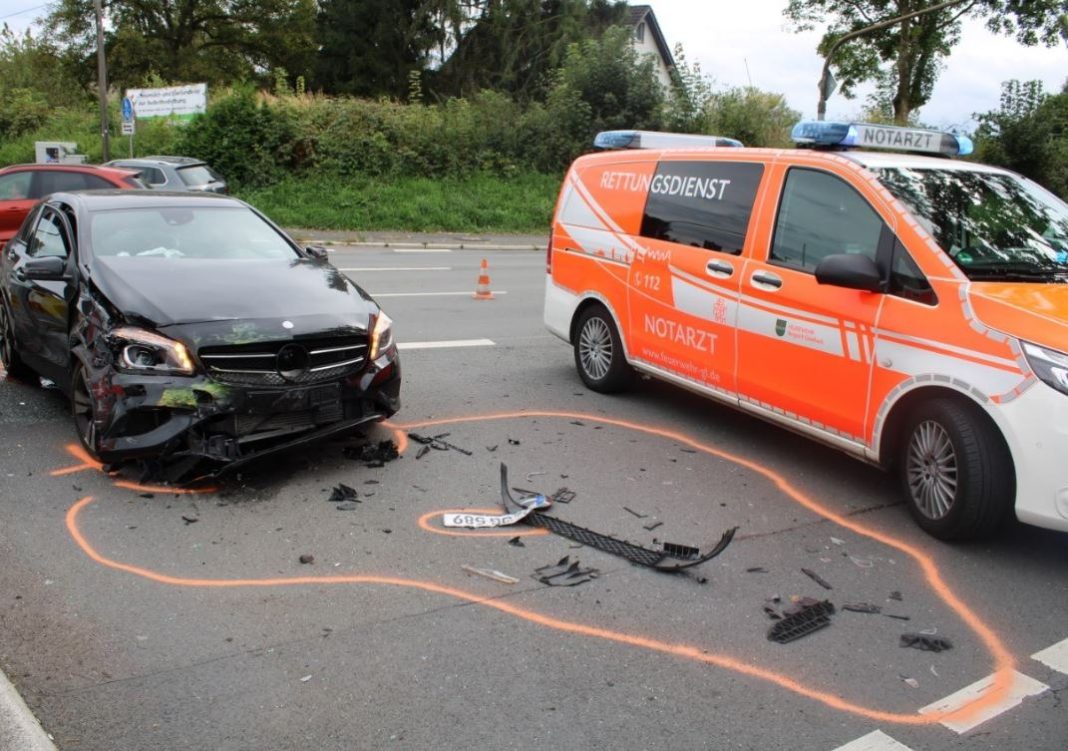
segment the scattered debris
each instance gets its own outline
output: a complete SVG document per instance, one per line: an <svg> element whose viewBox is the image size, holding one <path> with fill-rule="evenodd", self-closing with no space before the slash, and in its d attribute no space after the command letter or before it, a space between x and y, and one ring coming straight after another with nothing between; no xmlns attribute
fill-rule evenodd
<svg viewBox="0 0 1068 751"><path fill-rule="evenodd" d="M514 584L518 583L519 579L495 570L476 568L465 564L461 566L464 571L496 581L507 584Z"/></svg>
<svg viewBox="0 0 1068 751"><path fill-rule="evenodd" d="M566 487L561 487L550 496L550 500L554 503L559 503L566 504L571 502L576 496L575 492ZM562 475L561 478L566 478L566 475Z"/></svg>
<svg viewBox="0 0 1068 751"><path fill-rule="evenodd" d="M528 482L532 482L534 477L539 476L547 475L549 473L545 471L535 471L526 473L525 477Z"/></svg>
<svg viewBox="0 0 1068 751"><path fill-rule="evenodd" d="M365 485L375 485L380 484L380 481L372 479L369 479L364 482Z"/></svg>
<svg viewBox="0 0 1068 751"><path fill-rule="evenodd" d="M782 619L770 627L767 633L767 639L782 644L796 640L830 625L831 617L835 612L835 606L827 600L819 601L809 598L801 598L794 607L784 612Z"/></svg>
<svg viewBox="0 0 1068 751"><path fill-rule="evenodd" d="M427 450L432 449L444 451L450 449L455 450L468 456L472 455L471 451L455 445L443 439L451 434L444 433L434 436L424 436L410 431L407 436L412 440L425 446ZM420 450L418 458L425 455L426 451Z"/></svg>
<svg viewBox="0 0 1068 751"><path fill-rule="evenodd" d="M517 547L525 547L525 544L519 535L508 540L508 544Z"/></svg>
<svg viewBox="0 0 1068 751"><path fill-rule="evenodd" d="M841 610L846 611L868 614L877 614L881 613L882 609L880 606L864 602L859 602L857 603L847 603L842 605Z"/></svg>
<svg viewBox="0 0 1068 751"><path fill-rule="evenodd" d="M521 442L518 440L510 438L507 439L509 445L514 445L516 446L521 445Z"/></svg>
<svg viewBox="0 0 1068 751"><path fill-rule="evenodd" d="M143 493L139 494L140 497L148 499L152 499L156 497L154 493L145 492L147 493Z"/></svg>
<svg viewBox="0 0 1068 751"><path fill-rule="evenodd" d="M693 454L699 453L696 450L687 448L683 448L679 449L684 453Z"/></svg>
<svg viewBox="0 0 1068 751"><path fill-rule="evenodd" d="M768 573L767 568L758 566L756 567L750 567L746 569L746 573Z"/></svg>
<svg viewBox="0 0 1068 751"><path fill-rule="evenodd" d="M390 438L376 443L371 443L358 446L347 446L342 450L345 457L353 460L365 462L367 467L372 468L384 467L385 463L399 458L399 453L396 445Z"/></svg>
<svg viewBox="0 0 1068 751"><path fill-rule="evenodd" d="M496 444L492 446L487 446L486 449L489 452L494 452L497 450L498 446Z"/></svg>
<svg viewBox="0 0 1068 751"><path fill-rule="evenodd" d="M893 591L889 594L888 599L898 601L903 601L903 597L901 591Z"/></svg>
<svg viewBox="0 0 1068 751"><path fill-rule="evenodd" d="M930 665L930 672L936 677L940 677L940 676L936 669L934 665Z"/></svg>
<svg viewBox="0 0 1068 751"><path fill-rule="evenodd" d="M585 423L579 420L575 420L570 422L571 425L580 426L585 426Z"/></svg>
<svg viewBox="0 0 1068 751"><path fill-rule="evenodd" d="M856 565L861 568L870 568L874 567L874 562L867 558L863 558L851 555L848 555L849 559Z"/></svg>
<svg viewBox="0 0 1068 751"><path fill-rule="evenodd" d="M303 676L300 680L300 682L305 683L311 680L312 676L313 675L305 675L307 676Z"/></svg>
<svg viewBox="0 0 1068 751"><path fill-rule="evenodd" d="M823 588L832 591L833 587L817 573L807 568L800 568L801 572L807 576Z"/></svg>
<svg viewBox="0 0 1068 751"><path fill-rule="evenodd" d="M298 559L301 564L313 564L315 559L314 560L314 555L308 554L301 554Z"/></svg>
<svg viewBox="0 0 1068 751"><path fill-rule="evenodd" d="M648 515L637 512L623 505L623 509L634 516L640 519L647 518Z"/></svg>
<svg viewBox="0 0 1068 751"><path fill-rule="evenodd" d="M768 617L773 620L777 621L782 619L783 617L776 608L766 602L764 606L763 605L763 610Z"/></svg>
<svg viewBox="0 0 1068 751"><path fill-rule="evenodd" d="M356 510L358 506L359 501L348 501L340 503L336 506L336 510L343 511L349 511Z"/></svg>
<svg viewBox="0 0 1068 751"><path fill-rule="evenodd" d="M353 488L344 484L339 484L332 489L331 495L327 498L328 502L332 502L353 501L358 502L358 492Z"/></svg>
<svg viewBox="0 0 1068 751"><path fill-rule="evenodd" d="M591 568L587 569L582 568L578 559L571 563L569 556L565 556L555 564L543 566L536 569L533 578L550 586L574 586L585 583L598 577L599 571Z"/></svg>
<svg viewBox="0 0 1068 751"><path fill-rule="evenodd" d="M932 637L917 633L906 633L901 635L899 645L904 648L913 648L926 651L939 652L945 651L953 648L952 643L947 639L939 637Z"/></svg>
<svg viewBox="0 0 1068 751"><path fill-rule="evenodd" d="M430 446L422 446L417 454L415 458L418 460L431 451Z"/></svg>
<svg viewBox="0 0 1068 751"><path fill-rule="evenodd" d="M885 616L894 619L904 621L909 621L912 619L908 616L902 615L900 614L884 613Z"/></svg>
<svg viewBox="0 0 1068 751"><path fill-rule="evenodd" d="M643 528L648 531L652 531L663 525L663 521L656 521L647 525L643 525Z"/></svg>
<svg viewBox="0 0 1068 751"><path fill-rule="evenodd" d="M913 688L919 688L919 681L914 678L906 676L899 674L899 678L908 685Z"/></svg>
<svg viewBox="0 0 1068 751"><path fill-rule="evenodd" d="M184 516L180 516L187 526L199 521L198 517L193 517L182 515Z"/></svg>
<svg viewBox="0 0 1068 751"><path fill-rule="evenodd" d="M830 539L831 542L836 545L844 545L845 541L838 538L832 536Z"/></svg>

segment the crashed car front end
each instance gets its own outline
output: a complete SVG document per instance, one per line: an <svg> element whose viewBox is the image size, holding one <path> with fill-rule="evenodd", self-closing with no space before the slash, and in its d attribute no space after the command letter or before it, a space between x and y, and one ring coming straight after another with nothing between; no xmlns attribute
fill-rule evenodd
<svg viewBox="0 0 1068 751"><path fill-rule="evenodd" d="M399 409L400 366L388 316L379 310L369 314L238 321L214 321L155 327L140 326L105 315L86 317L83 358L87 384L94 397L93 423L97 455L105 462L146 459L189 464L211 459L219 471L232 469L253 459L332 436L345 434L363 424L388 418Z"/></svg>

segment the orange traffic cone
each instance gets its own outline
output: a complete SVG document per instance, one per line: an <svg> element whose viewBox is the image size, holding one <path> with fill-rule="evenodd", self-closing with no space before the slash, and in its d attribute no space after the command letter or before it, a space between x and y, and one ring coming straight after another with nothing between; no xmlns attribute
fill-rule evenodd
<svg viewBox="0 0 1068 751"><path fill-rule="evenodd" d="M481 262L480 271L474 295L474 299L483 300L488 300L493 299L493 294L490 290L490 280L488 272L488 261L484 258Z"/></svg>

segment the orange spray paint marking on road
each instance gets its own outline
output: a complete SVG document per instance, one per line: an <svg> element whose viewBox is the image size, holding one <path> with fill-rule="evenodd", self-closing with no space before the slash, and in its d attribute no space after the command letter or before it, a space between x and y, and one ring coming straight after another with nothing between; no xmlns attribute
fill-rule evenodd
<svg viewBox="0 0 1068 751"><path fill-rule="evenodd" d="M1012 687L1015 660L995 633L955 595L943 579L933 559L915 546L838 514L791 485L782 475L756 462L696 441L679 432L591 414L556 411L530 411L501 413L435 420L390 427L396 434L409 429L463 423L536 417L578 419L619 427L665 438L746 468L768 479L786 496L816 514L854 532L905 553L918 563L928 585L977 635L994 658L995 672L991 690L968 705L955 711L921 715L885 711L859 705L825 691L810 687L788 676L727 655L706 652L697 647L638 636L552 617L496 599L486 598L459 589L427 581L372 575L309 576L249 579L213 579L178 577L110 559L95 551L77 526L79 513L93 501L90 495L78 501L67 511L66 526L73 539L88 557L100 565L170 586L205 588L228 588L347 584L363 584L406 587L446 596L487 607L546 628L645 649L719 667L768 682L826 706L872 720L907 725L932 725L950 718L964 720L1001 701ZM443 512L433 512L420 518L420 527L424 520Z"/></svg>
<svg viewBox="0 0 1068 751"><path fill-rule="evenodd" d="M148 493L186 495L193 494L209 494L217 491L216 486L184 487L145 484L124 480L113 480L113 486L137 492ZM75 458L82 463L50 471L50 476L61 476L89 470L103 471L103 464L91 458L83 447L77 444L69 444L64 447ZM109 477L114 473L108 473Z"/></svg>
<svg viewBox="0 0 1068 751"><path fill-rule="evenodd" d="M502 512L499 508L489 509L482 508L476 509L464 508L466 509L448 509L429 512L418 518L418 526L425 531L441 535L459 537L515 537L542 536L550 534L548 530L539 528L523 527L504 529L468 530L437 527L430 523L432 519L437 518L449 513L492 514L498 514Z"/></svg>
<svg viewBox="0 0 1068 751"><path fill-rule="evenodd" d="M62 476L88 470L98 470L102 471L102 464L90 457L83 447L77 444L67 444L64 449L81 463L50 471L50 476Z"/></svg>

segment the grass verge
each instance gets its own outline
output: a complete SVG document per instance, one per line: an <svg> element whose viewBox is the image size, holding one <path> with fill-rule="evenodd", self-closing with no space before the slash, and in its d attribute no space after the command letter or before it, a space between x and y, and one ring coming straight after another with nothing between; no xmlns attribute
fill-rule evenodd
<svg viewBox="0 0 1068 751"><path fill-rule="evenodd" d="M347 179L329 175L293 177L267 188L238 190L239 197L255 206L281 226L352 231L379 231L517 233L541 233L549 226L554 202L561 180L561 176L526 173L509 178L480 174L465 178L377 178L360 176Z"/></svg>

